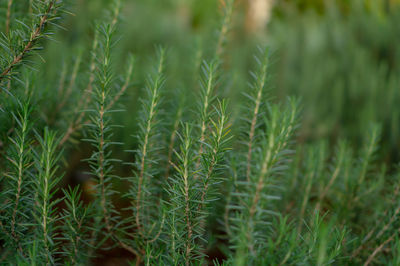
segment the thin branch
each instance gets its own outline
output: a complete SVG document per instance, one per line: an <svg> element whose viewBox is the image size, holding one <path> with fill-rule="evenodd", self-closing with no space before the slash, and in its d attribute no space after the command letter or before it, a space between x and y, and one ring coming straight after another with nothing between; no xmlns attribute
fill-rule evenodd
<svg viewBox="0 0 400 266"><path fill-rule="evenodd" d="M142 259L138 251L137 251L131 247L120 240L121 239L115 238L118 239L118 243L122 248L126 250L132 254L136 256L137 260L141 261Z"/></svg>
<svg viewBox="0 0 400 266"><path fill-rule="evenodd" d="M172 157L174 149L177 132L177 131L179 127L179 123L181 120L181 119L183 112L183 108L179 108L176 116L169 142L168 152L168 156L166 168L165 179L167 180L169 177L170 170L170 166L172 161Z"/></svg>
<svg viewBox="0 0 400 266"><path fill-rule="evenodd" d="M10 30L10 25L11 13L11 9L13 1L14 0L8 0L8 4L6 18L6 34L8 37Z"/></svg>
<svg viewBox="0 0 400 266"><path fill-rule="evenodd" d="M396 230L395 233L394 233L380 245L378 246L368 258L366 262L365 261L364 266L368 266L372 261L376 255L380 252L381 252L385 245L386 245L394 239L396 235L400 232L400 228Z"/></svg>
<svg viewBox="0 0 400 266"><path fill-rule="evenodd" d="M136 197L136 214L135 221L136 219L136 224L139 230L139 233L143 236L144 234L140 220L141 201L142 189L143 182L145 171L145 165L147 157L147 153L148 149L149 139L152 127L153 118L155 114L155 110L157 102L156 101L155 97L153 97L149 113L149 119L147 120L145 136L144 137L144 141L141 153L142 154L141 158L140 169L138 184L138 189Z"/></svg>
<svg viewBox="0 0 400 266"><path fill-rule="evenodd" d="M128 70L125 81L123 85L119 91L114 97L111 101L106 107L106 110L110 110L112 107L119 99L125 92L128 87L129 87L133 70L133 63L132 63L128 65Z"/></svg>
<svg viewBox="0 0 400 266"><path fill-rule="evenodd" d="M92 49L92 55L90 65L90 75L88 83L83 96L78 103L76 110L76 112L82 111L76 120L72 120L68 127L66 132L59 144L60 147L67 141L68 141L71 136L74 132L82 127L81 121L84 117L85 113L84 111L87 107L90 101L93 88L93 84L95 77L96 60L95 52L97 48L98 44L98 33L96 32L93 42ZM88 119L85 124L89 123L91 119Z"/></svg>
<svg viewBox="0 0 400 266"><path fill-rule="evenodd" d="M200 141L199 139L200 144L198 152L198 158L196 164L196 169L199 169L201 161L201 154L203 154L203 148L204 150L203 144L205 140L206 136L206 130L208 126L209 118L210 115L209 108L212 98L212 93L214 85L215 73L214 73L216 65L212 64L208 66L207 72L207 78L206 85L204 93L204 97L201 112L201 120ZM195 175L194 178L197 179L198 175Z"/></svg>
<svg viewBox="0 0 400 266"><path fill-rule="evenodd" d="M316 206L316 210L319 211L321 206L322 202L333 184L340 173L343 160L343 156L338 155L340 156L338 164L335 169L327 185L324 189L320 195L318 202Z"/></svg>
<svg viewBox="0 0 400 266"><path fill-rule="evenodd" d="M190 264L191 244L193 232L193 226L190 219L190 215L191 211L190 212L189 187L188 181L189 175L188 170L189 166L189 162L188 153L186 153L183 166L184 170L183 175L184 183L184 187L185 209L185 215L187 231L187 241L185 251L185 258L186 264L187 266Z"/></svg>
<svg viewBox="0 0 400 266"><path fill-rule="evenodd" d="M31 34L31 36L29 40L25 45L22 51L16 56L15 56L13 61L1 72L0 77L0 82L6 78L11 72L14 67L18 64L33 50L34 46L40 38L42 33L43 33L45 24L47 23L51 12L56 9L55 8L55 2L54 0L49 2L46 12L41 16L38 24Z"/></svg>
<svg viewBox="0 0 400 266"><path fill-rule="evenodd" d="M106 202L107 202L106 198L105 185L105 175L104 171L105 167L104 148L105 142L104 135L105 127L104 120L104 116L105 110L104 112L105 94L103 90L101 101L101 104L99 112L100 115L99 120L100 139L99 148L99 166L100 172L99 179L99 183L101 187L100 195L101 197L101 201L100 201L102 209L105 222L106 228L109 233L111 233L112 229L111 227L109 213L107 209Z"/></svg>
<svg viewBox="0 0 400 266"><path fill-rule="evenodd" d="M65 105L70 97L71 94L73 90L76 80L80 65L81 60L81 56L80 54L77 58L73 68L72 73L69 84L67 88L62 96L62 99L56 109L55 113L59 112Z"/></svg>
<svg viewBox="0 0 400 266"><path fill-rule="evenodd" d="M74 133L85 125L90 124L90 119L88 119L83 122L82 121L84 117L84 110L88 105L90 101L90 97L92 89L92 85L95 77L94 75L95 63L94 58L91 63L90 71L91 73L85 95L82 99L78 104L76 113L80 109L82 111L76 120L72 121L69 126L65 134L58 145L61 146L67 142L72 135ZM106 112L109 111L125 92L130 85L133 71L133 61L128 67L128 71L123 85L117 94L113 98L105 107L104 111ZM93 45L94 49L97 47L97 43L96 38Z"/></svg>
<svg viewBox="0 0 400 266"><path fill-rule="evenodd" d="M222 55L223 51L224 42L228 33L231 21L233 10L233 5L234 0L225 0L227 1L223 1L224 16L219 35L216 47L215 56L217 58L218 58Z"/></svg>
<svg viewBox="0 0 400 266"><path fill-rule="evenodd" d="M140 169L138 181L138 189L136 194L135 205L136 209L135 220L140 235L144 236L145 234L140 218L142 196L143 184L145 176L146 164L148 152L150 148L151 143L149 143L152 131L153 131L153 125L157 110L160 86L162 82L162 75L164 60L164 50L161 50L157 71L157 76L151 89L151 95L150 108L148 111L148 116L144 126L144 137L143 144L141 148L141 157L139 158L140 162Z"/></svg>
<svg viewBox="0 0 400 266"><path fill-rule="evenodd" d="M267 51L264 51L263 57L263 62L259 72L259 74L256 78L257 93L250 129L248 143L247 164L246 175L247 181L250 181L252 152L253 150L253 144L258 117L263 95L263 91L266 83L268 63L268 56Z"/></svg>
<svg viewBox="0 0 400 266"><path fill-rule="evenodd" d="M247 181L250 181L251 168L252 150L253 141L255 133L255 129L256 127L259 110L261 102L262 92L262 88L258 90L257 96L256 103L253 114L250 131L248 144L247 163L247 168L246 173Z"/></svg>
<svg viewBox="0 0 400 266"><path fill-rule="evenodd" d="M361 251L364 247L365 245L370 239L375 232L378 226L378 225L366 235L362 241L361 245L352 253L351 258L355 258ZM387 231L387 230L394 221L395 221L396 217L400 212L400 205L395 211L394 213L387 224L385 224L383 228L378 232L375 238L377 239L383 235L383 233ZM385 211L384 214L385 217L387 215L387 211Z"/></svg>

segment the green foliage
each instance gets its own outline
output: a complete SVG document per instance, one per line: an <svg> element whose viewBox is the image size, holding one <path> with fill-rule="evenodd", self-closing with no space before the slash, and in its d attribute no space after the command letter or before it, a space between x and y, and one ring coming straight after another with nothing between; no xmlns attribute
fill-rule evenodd
<svg viewBox="0 0 400 266"><path fill-rule="evenodd" d="M56 222L60 218L56 211L56 206L61 200L61 198L55 198L55 194L57 191L57 185L62 176L57 173L58 167L58 161L61 154L57 150L58 141L54 132L50 132L46 127L43 134L43 139L39 134L38 140L41 150L35 154L35 164L36 172L34 178L34 211L33 215L36 221L33 241L36 242L35 259L35 264L55 264L57 248L55 243L57 226Z"/></svg>
<svg viewBox="0 0 400 266"><path fill-rule="evenodd" d="M17 124L15 135L10 138L10 147L7 154L8 166L4 176L4 187L2 191L1 201L2 203L1 207L4 212L1 217L2 230L9 233L2 235L3 239L7 245L12 245L8 249L19 249L21 252L23 245L27 245L25 237L28 232L27 223L32 219L31 215L28 211L33 204L32 197L28 192L33 187L32 178L28 178L32 173L32 169L33 159L31 147L32 142L30 133L31 129L30 116L32 111L28 101L27 103L19 103L19 109L17 114L13 114L13 118Z"/></svg>
<svg viewBox="0 0 400 266"><path fill-rule="evenodd" d="M62 218L63 222L62 229L63 235L62 239L66 242L61 249L66 262L72 265L81 265L87 263L88 259L88 254L81 251L87 249L90 245L89 241L91 238L91 231L93 230L89 223L94 213L92 205L84 206L81 196L82 194L78 185L75 189L70 188L63 190L65 197L65 201L66 207L63 211Z"/></svg>
<svg viewBox="0 0 400 266"><path fill-rule="evenodd" d="M135 162L132 166L134 176L129 179L132 184L132 188L127 195L132 203L135 220L135 225L143 242L139 244L142 248L146 246L149 241L154 243L158 237L163 226L164 219L160 203L160 195L163 183L159 176L161 172L157 166L160 164L160 149L163 148L157 145L160 143L160 122L159 118L161 94L164 86L164 81L163 70L165 62L165 50L161 47L158 51L158 60L153 76L148 78L146 86L147 97L142 100L142 104L141 119L139 123L139 131L137 135L138 144L138 148L135 154Z"/></svg>
<svg viewBox="0 0 400 266"><path fill-rule="evenodd" d="M103 241L112 236L114 230L116 230L115 225L118 214L112 202L111 197L115 192L112 187L112 179L117 177L113 175L113 160L111 157L111 145L116 144L111 141L112 129L113 125L110 124L110 114L113 110L110 107L114 91L114 78L111 66L111 48L113 45L114 24L101 24L97 29L97 33L99 37L99 50L97 51L96 60L95 77L93 85L93 94L91 98L94 109L89 109L91 123L88 125L89 129L88 141L94 148L92 155L88 160L94 182L93 188L95 192L96 197L94 205L96 214L94 218L93 236L91 245L98 245L94 247L100 247Z"/></svg>
<svg viewBox="0 0 400 266"><path fill-rule="evenodd" d="M0 21L2 32L0 44L0 265L105 265L107 257L119 256L117 263L143 265L316 265L366 264L399 265L398 199L400 190L400 169L392 164L399 155L396 151L398 116L396 84L398 71L396 38L383 34L395 32L399 15L394 11L373 12L368 1L363 4L317 4L318 14L304 15L300 1L278 5L268 30L269 48L253 48L261 40L246 31L241 3L230 0L220 1L220 5L206 1L200 9L194 2L173 0L155 1L121 2L117 0L76 2L76 17L66 15L60 20L63 9L75 9L69 0L63 6L56 0L21 1L10 0L0 3ZM157 42L169 47L148 49ZM214 20L213 15L218 5L221 17ZM80 20L97 21L90 27ZM253 61L247 54L256 50ZM371 27L362 26L369 18Z"/></svg>
<svg viewBox="0 0 400 266"><path fill-rule="evenodd" d="M1 59L0 64L2 71L0 75L0 81L3 83L5 79L17 74L16 69L19 65L23 64L29 54L42 48L37 43L42 39L50 37L50 33L46 29L47 24L55 23L53 22L58 19L57 14L59 11L60 4L57 0L45 1L39 0L41 1L33 1L29 3L29 16L22 17L17 28L10 29L11 16L7 15L6 18L6 29L5 33L0 40L1 52ZM12 8L13 1L8 1L8 9ZM10 10L6 12L9 14Z"/></svg>

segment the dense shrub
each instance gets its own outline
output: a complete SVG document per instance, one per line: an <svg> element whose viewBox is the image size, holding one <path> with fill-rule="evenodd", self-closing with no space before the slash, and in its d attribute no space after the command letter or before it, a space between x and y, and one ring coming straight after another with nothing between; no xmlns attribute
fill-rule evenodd
<svg viewBox="0 0 400 266"><path fill-rule="evenodd" d="M109 1L67 2L52 0L7 1L1 2L0 77L0 265L70 265L105 264L107 258L117 258L116 264L133 263L151 265L273 265L381 264L397 265L399 260L398 219L399 172L396 167L398 136L397 48L393 43L397 38L397 11L373 13L368 5L349 5L344 11L332 4L316 13L303 13L289 4L279 6L269 28L267 41L246 32L241 25L243 14L233 0L221 1L219 19L212 20L216 3L207 0L201 8L193 2L164 1L132 2Z"/></svg>

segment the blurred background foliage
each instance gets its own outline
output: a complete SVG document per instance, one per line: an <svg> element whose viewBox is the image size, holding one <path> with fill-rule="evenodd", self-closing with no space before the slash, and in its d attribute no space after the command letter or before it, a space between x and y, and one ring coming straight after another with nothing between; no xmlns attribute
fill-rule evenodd
<svg viewBox="0 0 400 266"><path fill-rule="evenodd" d="M249 12L252 1L236 1L232 28L224 57L224 70L232 74L224 91L238 101L246 86L256 45L268 44L273 52L272 61L271 98L281 100L290 95L298 95L302 100L303 109L302 124L299 140L305 142L328 138L332 144L339 138L345 138L358 146L370 122L380 122L383 127L382 151L386 161L398 161L400 108L396 107L400 99L399 80L400 44L400 1L392 0L340 0L334 1L312 0L276 1L262 12L269 13L261 22L253 20L253 14ZM189 74L201 52L204 58L213 52L208 49L216 38L216 30L223 1L209 0L198 1L190 0L137 0L126 2L123 11L123 23L121 24L117 58L121 63L117 67L123 70L126 56L130 51L137 56L136 80L143 80L150 67L155 43L169 47L168 70L168 88L179 88L190 91L196 89ZM93 36L93 21L101 17L108 0L70 0L66 5L73 15L66 15L63 24L64 29L57 32L56 42L49 42L45 50L42 75L51 76L56 84L60 76L62 62L70 70L75 58L68 58L63 55L82 56L83 65L90 55L83 54L82 46L90 47ZM126 108L133 114L138 106L133 106L143 84L135 84L123 101ZM130 134L135 126L128 121L132 116L118 118L119 123L130 126L118 133L124 136L124 141L131 142ZM51 84L45 84L50 94L55 90ZM232 102L233 112L238 111ZM87 75L83 72L78 75Z"/></svg>

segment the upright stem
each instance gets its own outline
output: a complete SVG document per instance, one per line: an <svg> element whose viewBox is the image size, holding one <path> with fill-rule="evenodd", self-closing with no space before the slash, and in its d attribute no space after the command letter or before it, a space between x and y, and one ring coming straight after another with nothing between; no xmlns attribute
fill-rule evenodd
<svg viewBox="0 0 400 266"><path fill-rule="evenodd" d="M248 142L247 163L246 173L246 177L248 182L250 181L251 169L251 164L253 148L253 144L258 117L260 109L260 106L262 102L263 92L265 86L267 75L268 59L268 55L267 51L264 51L262 65L261 65L259 73L256 78L255 85L257 90L256 92L255 105L253 110L253 114L251 122Z"/></svg>
<svg viewBox="0 0 400 266"><path fill-rule="evenodd" d="M168 155L166 168L165 179L167 179L169 178L170 168L170 164L171 164L174 147L175 145L176 135L183 112L183 108L180 107L177 112L171 135L170 137L168 151Z"/></svg>
<svg viewBox="0 0 400 266"><path fill-rule="evenodd" d="M141 221L142 195L143 185L145 176L145 172L147 169L146 160L147 162L148 151L150 143L149 144L150 135L152 134L155 116L156 116L157 108L159 101L159 91L162 80L162 75L164 60L164 50L161 50L160 58L157 70L157 74L156 79L151 89L151 98L150 107L148 111L148 115L147 119L145 123L145 127L143 143L141 148L140 169L138 181L138 189L136 195L136 212L135 219L140 235L144 236L145 234Z"/></svg>
<svg viewBox="0 0 400 266"><path fill-rule="evenodd" d="M209 120L210 113L209 112L209 107L212 95L213 88L214 84L214 71L215 65L211 64L207 70L207 76L208 74L207 80L201 111L201 118L200 139L200 144L198 152L198 159L196 163L196 169L199 169L201 161L201 156L203 153L203 143L205 140L206 135L205 135ZM195 179L197 179L197 175L195 175Z"/></svg>
<svg viewBox="0 0 400 266"><path fill-rule="evenodd" d="M22 182L24 169L27 165L24 165L24 157L26 141L27 125L27 118L25 113L24 115L24 119L22 122L22 124L21 141L18 146L18 172L17 189L15 197L14 206L11 221L11 233L13 236L16 242L18 242L18 237L15 232L15 230L17 211L18 210L21 193Z"/></svg>
<svg viewBox="0 0 400 266"><path fill-rule="evenodd" d="M11 12L11 8L12 6L13 0L8 0L7 12L6 17L6 33L7 37L9 35L10 27Z"/></svg>
<svg viewBox="0 0 400 266"><path fill-rule="evenodd" d="M223 21L221 27L216 47L215 56L216 58L220 58L222 54L224 42L228 33L231 21L233 10L234 0L225 0L227 1L223 1L224 7L223 6L224 14Z"/></svg>
<svg viewBox="0 0 400 266"><path fill-rule="evenodd" d="M185 262L187 266L190 265L191 250L192 248L191 244L193 235L193 226L190 217L191 212L190 208L189 185L189 163L190 157L189 159L190 154L189 152L191 144L190 142L189 135L189 131L187 126L186 131L186 138L184 144L184 152L185 152L183 160L183 174L184 188L185 210L185 216L187 232L185 252Z"/></svg>

